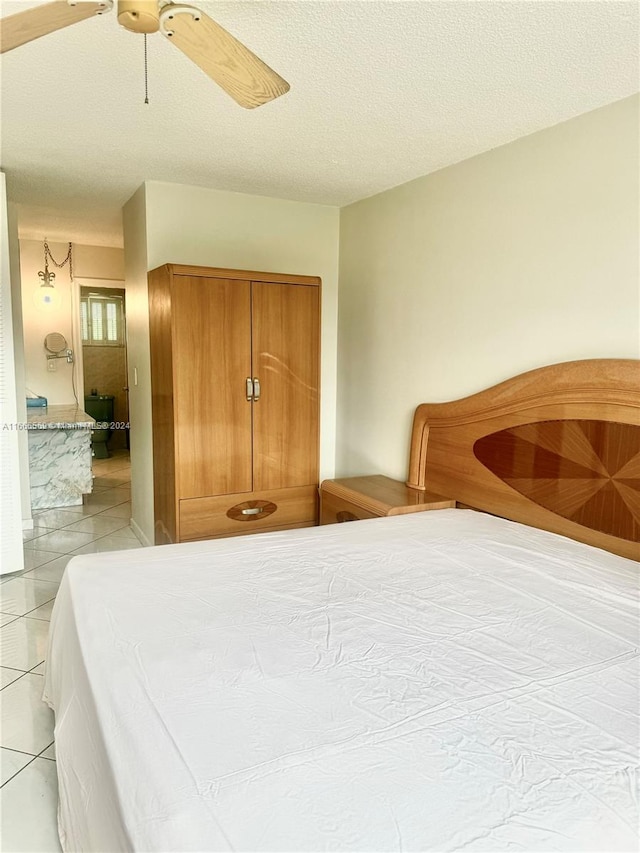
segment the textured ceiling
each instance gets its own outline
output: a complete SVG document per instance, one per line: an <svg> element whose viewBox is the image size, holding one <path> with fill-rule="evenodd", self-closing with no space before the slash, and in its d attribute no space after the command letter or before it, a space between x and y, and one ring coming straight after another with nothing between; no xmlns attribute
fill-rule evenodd
<svg viewBox="0 0 640 853"><path fill-rule="evenodd" d="M501 0L461 2L316 2L309 0L294 2L202 0L197 4L254 50L292 84L290 94L253 112L241 109L159 34L149 38L149 107L143 103L143 38L119 28L114 13L87 21L24 46L2 57L2 167L7 171L11 198L19 203L21 236L115 245L121 241L120 207L144 180L162 180L337 205L349 203L629 95L639 89L639 6L634 2L596 2ZM0 4L2 16L38 4L6 1Z"/></svg>

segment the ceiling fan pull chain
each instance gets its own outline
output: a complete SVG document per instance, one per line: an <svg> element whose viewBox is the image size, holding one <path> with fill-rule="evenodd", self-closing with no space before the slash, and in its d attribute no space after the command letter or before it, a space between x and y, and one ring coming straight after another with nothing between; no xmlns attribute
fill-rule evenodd
<svg viewBox="0 0 640 853"><path fill-rule="evenodd" d="M144 69L145 91L145 98L144 103L149 105L148 90L148 63L147 40L147 35L145 32L144 37Z"/></svg>

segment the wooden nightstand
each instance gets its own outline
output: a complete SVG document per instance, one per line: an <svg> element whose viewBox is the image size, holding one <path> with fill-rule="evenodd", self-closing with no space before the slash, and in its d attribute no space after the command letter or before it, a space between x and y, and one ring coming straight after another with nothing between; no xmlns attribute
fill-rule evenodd
<svg viewBox="0 0 640 853"><path fill-rule="evenodd" d="M409 488L403 483L381 475L370 476L328 480L322 482L320 490L320 524L323 525L370 518L405 514L445 508L455 508L456 501L429 491L424 492Z"/></svg>

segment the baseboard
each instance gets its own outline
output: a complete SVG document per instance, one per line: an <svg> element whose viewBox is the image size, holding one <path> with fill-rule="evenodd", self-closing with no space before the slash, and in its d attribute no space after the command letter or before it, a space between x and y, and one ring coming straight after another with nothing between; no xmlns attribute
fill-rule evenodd
<svg viewBox="0 0 640 853"><path fill-rule="evenodd" d="M130 521L130 525L132 529L143 546L148 547L154 544L150 542L140 527L133 518Z"/></svg>
<svg viewBox="0 0 640 853"><path fill-rule="evenodd" d="M30 530L34 530L34 521L32 516L28 518L22 518L22 531Z"/></svg>

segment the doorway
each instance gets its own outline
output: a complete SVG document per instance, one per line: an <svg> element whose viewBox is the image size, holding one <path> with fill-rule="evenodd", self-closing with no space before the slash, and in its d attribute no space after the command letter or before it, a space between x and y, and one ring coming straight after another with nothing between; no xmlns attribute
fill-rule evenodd
<svg viewBox="0 0 640 853"><path fill-rule="evenodd" d="M129 450L129 409L127 375L126 320L126 298L124 288L87 285L80 287L79 300L79 329L82 348L82 371L84 391L84 399L81 404L85 411L105 426L101 429L94 430L92 436L93 458L103 459Z"/></svg>

